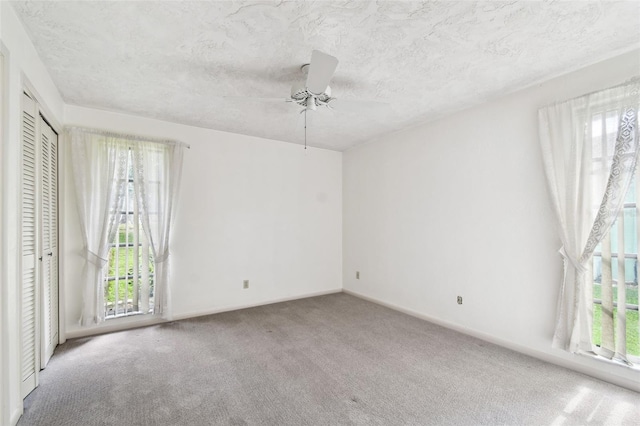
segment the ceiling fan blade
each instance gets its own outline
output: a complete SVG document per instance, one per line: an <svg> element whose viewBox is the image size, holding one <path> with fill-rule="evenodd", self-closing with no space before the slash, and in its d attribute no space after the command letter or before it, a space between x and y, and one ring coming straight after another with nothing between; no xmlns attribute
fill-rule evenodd
<svg viewBox="0 0 640 426"><path fill-rule="evenodd" d="M374 113L380 113L393 114L393 110L389 103L370 100L347 100L335 98L328 103L329 108L339 112Z"/></svg>
<svg viewBox="0 0 640 426"><path fill-rule="evenodd" d="M337 58L314 49L312 52L311 62L308 69L308 74L306 83L306 87L308 91L314 94L321 94L325 92L331 78L337 66L338 62Z"/></svg>
<svg viewBox="0 0 640 426"><path fill-rule="evenodd" d="M258 97L236 96L222 96L222 99L230 101L241 101L239 102L246 101L251 102L255 101L268 102L289 102L291 99L279 97L278 98L270 97Z"/></svg>

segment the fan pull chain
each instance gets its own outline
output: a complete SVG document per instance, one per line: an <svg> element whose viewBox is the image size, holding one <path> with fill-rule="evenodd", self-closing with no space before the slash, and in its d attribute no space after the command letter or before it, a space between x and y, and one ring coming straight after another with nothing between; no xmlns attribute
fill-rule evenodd
<svg viewBox="0 0 640 426"><path fill-rule="evenodd" d="M304 116L304 124L305 134L304 133L305 146L304 148L306 151L307 147L307 119L306 121L307 115L307 110L305 107Z"/></svg>

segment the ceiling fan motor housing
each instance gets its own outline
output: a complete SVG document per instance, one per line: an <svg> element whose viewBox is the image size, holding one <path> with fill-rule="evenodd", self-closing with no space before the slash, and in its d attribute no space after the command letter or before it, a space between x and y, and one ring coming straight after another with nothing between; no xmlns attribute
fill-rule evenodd
<svg viewBox="0 0 640 426"><path fill-rule="evenodd" d="M315 110L319 106L325 106L334 98L331 98L331 89L328 85L324 93L318 94L311 93L303 84L294 84L291 89L291 97L292 101L305 108Z"/></svg>

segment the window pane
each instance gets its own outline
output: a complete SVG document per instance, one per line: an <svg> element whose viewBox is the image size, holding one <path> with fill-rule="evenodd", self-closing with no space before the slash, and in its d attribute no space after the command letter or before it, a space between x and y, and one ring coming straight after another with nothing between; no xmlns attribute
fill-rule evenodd
<svg viewBox="0 0 640 426"><path fill-rule="evenodd" d="M624 258L625 272L625 283L637 283L637 260L630 258ZM593 269L594 273L594 281L600 282L601 273L602 267L601 260L598 256L598 260L594 255ZM618 261L617 254L612 254L611 261L612 277L614 281L618 281Z"/></svg>
<svg viewBox="0 0 640 426"><path fill-rule="evenodd" d="M601 287L602 287L600 283L594 283L593 288L593 298L596 299L601 300Z"/></svg>
<svg viewBox="0 0 640 426"><path fill-rule="evenodd" d="M602 307L598 304L593 304L593 314L592 333L593 345L600 346L602 341L601 336L601 325Z"/></svg>
<svg viewBox="0 0 640 426"><path fill-rule="evenodd" d="M626 254L637 254L637 231L636 208L624 208L624 248ZM634 189L634 199L635 197L635 187Z"/></svg>
<svg viewBox="0 0 640 426"><path fill-rule="evenodd" d="M625 261L625 283L628 284L637 283L637 259L631 259L627 258Z"/></svg>
<svg viewBox="0 0 640 426"><path fill-rule="evenodd" d="M615 145L617 134L618 116L616 111L611 111L606 114L606 119L605 123L606 127L606 134L607 156L613 156L615 149Z"/></svg>
<svg viewBox="0 0 640 426"><path fill-rule="evenodd" d="M135 201L134 183L133 182L129 182L128 184L127 193L126 208L124 209L128 212L132 212Z"/></svg>
<svg viewBox="0 0 640 426"><path fill-rule="evenodd" d="M637 283L632 285L627 285L626 290L626 295L625 299L627 304L636 305L637 307L638 303L638 287Z"/></svg>
<svg viewBox="0 0 640 426"><path fill-rule="evenodd" d="M611 261L612 278L614 281L618 279L618 265L617 256L612 256Z"/></svg>
<svg viewBox="0 0 640 426"><path fill-rule="evenodd" d="M606 183L602 176L603 171L602 169L604 166L601 161L595 161L592 165L592 182L591 201L594 217L597 212L599 208L604 194L604 190Z"/></svg>
<svg viewBox="0 0 640 426"><path fill-rule="evenodd" d="M592 130L591 128L592 136L592 158L602 158L602 115L598 114L593 117L592 122Z"/></svg>
<svg viewBox="0 0 640 426"><path fill-rule="evenodd" d="M640 356L640 346L638 332L638 311L632 310L626 310L626 336L627 354L629 355ZM602 329L601 325L602 307L598 304L593 304L593 322L592 333L593 345L600 346L602 341L601 336ZM617 313L617 308L614 308L614 340L616 334L618 318Z"/></svg>
<svg viewBox="0 0 640 426"><path fill-rule="evenodd" d="M593 278L594 282L601 283L602 273L602 261L600 256L594 256L593 259ZM596 297L595 295L594 293L594 297Z"/></svg>
<svg viewBox="0 0 640 426"><path fill-rule="evenodd" d="M640 356L640 337L638 332L639 322L639 318L638 311L634 310L626 310L626 317L627 325L626 332L627 354L631 355Z"/></svg>
<svg viewBox="0 0 640 426"><path fill-rule="evenodd" d="M636 178L634 174L625 198L625 203L635 203L636 195Z"/></svg>
<svg viewBox="0 0 640 426"><path fill-rule="evenodd" d="M618 250L618 229L617 224L618 220L616 219L612 225L611 230L610 228L611 248L611 252L612 254L616 254ZM612 261L613 263L613 258Z"/></svg>

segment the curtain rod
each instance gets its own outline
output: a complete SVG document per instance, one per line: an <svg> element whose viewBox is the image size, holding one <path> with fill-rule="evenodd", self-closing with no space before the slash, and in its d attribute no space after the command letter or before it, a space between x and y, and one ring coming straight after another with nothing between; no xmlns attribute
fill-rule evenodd
<svg viewBox="0 0 640 426"><path fill-rule="evenodd" d="M553 105L562 104L568 102L573 101L577 99L590 96L604 91L618 89L622 88L626 86L640 85L640 76L635 76L619 84L609 87L592 91L572 98L553 102L545 106L545 107Z"/></svg>
<svg viewBox="0 0 640 426"><path fill-rule="evenodd" d="M65 130L69 131L73 130L85 133L89 133L124 139L128 139L132 140L158 143L169 144L181 145L189 149L191 148L190 145L178 140L157 138L123 133L119 133L107 130L88 128L77 126L65 126Z"/></svg>

